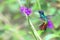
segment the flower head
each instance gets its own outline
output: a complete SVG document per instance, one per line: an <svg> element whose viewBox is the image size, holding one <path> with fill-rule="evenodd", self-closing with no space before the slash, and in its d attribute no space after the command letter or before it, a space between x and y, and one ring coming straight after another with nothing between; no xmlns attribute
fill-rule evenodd
<svg viewBox="0 0 60 40"><path fill-rule="evenodd" d="M20 11L23 12L24 12L24 11L26 7L20 7Z"/></svg>
<svg viewBox="0 0 60 40"><path fill-rule="evenodd" d="M51 20L48 20L48 28L52 29L54 26Z"/></svg>
<svg viewBox="0 0 60 40"><path fill-rule="evenodd" d="M31 13L32 12L30 8L24 7L20 7L21 12L22 12L29 16Z"/></svg>
<svg viewBox="0 0 60 40"><path fill-rule="evenodd" d="M29 15L31 14L31 9L26 8L25 11L26 14Z"/></svg>

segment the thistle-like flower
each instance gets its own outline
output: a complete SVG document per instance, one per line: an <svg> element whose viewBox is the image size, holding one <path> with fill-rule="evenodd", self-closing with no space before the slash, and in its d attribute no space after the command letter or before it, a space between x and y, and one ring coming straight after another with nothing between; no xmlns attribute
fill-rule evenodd
<svg viewBox="0 0 60 40"><path fill-rule="evenodd" d="M48 20L48 24L47 27L51 29L55 28L54 27L54 26L51 20Z"/></svg>
<svg viewBox="0 0 60 40"><path fill-rule="evenodd" d="M32 10L30 8L24 7L20 7L20 11L24 13L28 16L31 14Z"/></svg>

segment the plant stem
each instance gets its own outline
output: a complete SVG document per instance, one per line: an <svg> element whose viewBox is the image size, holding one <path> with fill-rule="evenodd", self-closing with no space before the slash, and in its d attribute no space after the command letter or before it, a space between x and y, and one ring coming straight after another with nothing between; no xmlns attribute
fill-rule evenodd
<svg viewBox="0 0 60 40"><path fill-rule="evenodd" d="M30 19L27 18L29 17L25 14L26 15L26 19L28 19L28 22L31 26L32 31L34 34L34 36L40 40L42 40L38 34L32 23ZM17 0L20 5L21 7L22 5L20 4L20 0ZM40 5L39 8L40 10ZM39 3L38 2L38 4L39 4ZM37 40L37 39L36 38L36 40Z"/></svg>
<svg viewBox="0 0 60 40"><path fill-rule="evenodd" d="M31 21L27 15L28 22L30 26L31 24L31 28L34 35L36 39L37 40L37 39L41 40L41 39L36 30Z"/></svg>
<svg viewBox="0 0 60 40"><path fill-rule="evenodd" d="M32 27L31 27L30 27L32 32L35 39L37 40L37 37L35 35L33 29L32 31ZM28 24L31 26L29 20L29 15L28 17L27 21L28 19Z"/></svg>
<svg viewBox="0 0 60 40"><path fill-rule="evenodd" d="M40 11L41 9L40 0L36 0L36 4L38 5Z"/></svg>

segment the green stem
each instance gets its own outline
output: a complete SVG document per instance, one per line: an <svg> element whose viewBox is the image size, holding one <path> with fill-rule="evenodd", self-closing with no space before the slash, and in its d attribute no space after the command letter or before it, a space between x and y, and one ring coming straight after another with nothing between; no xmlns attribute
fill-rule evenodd
<svg viewBox="0 0 60 40"><path fill-rule="evenodd" d="M41 40L41 39L34 27L30 19L27 18L29 17L25 14L26 15L26 19L28 19L28 22L31 26L31 28L34 34L34 36L40 40ZM20 0L17 0L20 5L21 7L22 5L20 4ZM39 8L40 10L40 7Z"/></svg>
<svg viewBox="0 0 60 40"><path fill-rule="evenodd" d="M31 29L31 30L33 34L35 39L37 40L37 39L32 29L32 26ZM28 24L31 26L29 20L29 15L28 18Z"/></svg>
<svg viewBox="0 0 60 40"><path fill-rule="evenodd" d="M37 40L37 39L41 40L41 39L36 30L31 21L28 16L26 16L28 20L28 22L31 26L32 31L36 39Z"/></svg>
<svg viewBox="0 0 60 40"><path fill-rule="evenodd" d="M29 8L31 6L29 5L31 0L26 0L26 6Z"/></svg>
<svg viewBox="0 0 60 40"><path fill-rule="evenodd" d="M40 11L41 9L40 0L36 0L36 4L38 5Z"/></svg>

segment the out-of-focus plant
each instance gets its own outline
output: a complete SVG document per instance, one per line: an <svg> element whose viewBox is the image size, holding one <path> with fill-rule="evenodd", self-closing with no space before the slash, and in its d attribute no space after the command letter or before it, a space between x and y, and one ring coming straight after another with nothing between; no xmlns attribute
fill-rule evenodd
<svg viewBox="0 0 60 40"><path fill-rule="evenodd" d="M32 26L30 27L33 33L35 38L36 38L36 40L38 39L41 40L41 39L38 34L36 30L31 22L30 18L29 17L30 13L31 15L31 9L29 9L25 7L21 7L20 11L21 10L24 14L25 12L26 17L28 21L28 24Z"/></svg>
<svg viewBox="0 0 60 40"><path fill-rule="evenodd" d="M59 29L60 27L59 25L60 25L60 0L0 0L0 40L3 40L4 38L5 40L8 39L9 40L9 38L10 38L10 40L35 40L34 37L32 37L33 36L33 32L29 31L30 28L27 28L27 26L26 25L28 25L27 21L29 22L29 24L30 24L29 27L34 27L36 31L37 30L37 33L34 31L34 33L36 33L35 35L37 34L40 35L40 37L42 37L43 40L54 40L52 38L54 38L55 39L57 37L60 38L60 31L59 31L60 29ZM52 18L49 19L53 22L54 25L54 29L51 30L51 29L47 28L47 30L43 31L39 29L39 25L41 25L42 24L42 21L40 20L40 18L39 18L40 15L39 15L39 13L37 12L38 10L44 10L46 15L47 16ZM23 6L24 7L25 6L26 10L24 10L24 12L23 12L24 14L21 13L19 8ZM30 8L33 10L32 13L30 14ZM25 20L25 16L26 16L27 19L27 21ZM30 32L31 35L28 34L26 34ZM60 39L57 39L57 40L60 40ZM26 15L26 13L28 14ZM28 19L30 20L28 21ZM32 22L32 24L30 24ZM17 1L19 1L17 2ZM1 14L3 14L1 15ZM27 16L28 15L28 17ZM32 25L32 24L34 24ZM26 31L27 30L27 32ZM38 37L37 38L38 39ZM20 38L22 38L20 39ZM20 3L19 2L20 2ZM24 9L24 8L23 8ZM28 12L27 11L28 11ZM24 15L25 14L25 15ZM31 25L32 25L32 26ZM33 26L34 25L34 26ZM32 35L32 36L31 35ZM11 36L12 36L12 37ZM10 37L11 37L11 38ZM6 39L5 38L6 38Z"/></svg>

